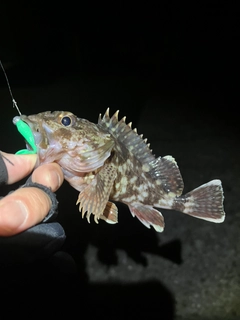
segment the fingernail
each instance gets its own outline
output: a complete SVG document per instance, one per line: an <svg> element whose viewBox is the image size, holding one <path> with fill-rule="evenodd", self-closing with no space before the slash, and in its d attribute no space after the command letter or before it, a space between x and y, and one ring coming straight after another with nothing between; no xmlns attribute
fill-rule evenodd
<svg viewBox="0 0 240 320"><path fill-rule="evenodd" d="M21 201L10 201L0 206L0 223L1 229L5 229L6 231L15 230L19 228L26 220L28 216L28 212L26 208Z"/></svg>
<svg viewBox="0 0 240 320"><path fill-rule="evenodd" d="M57 177L58 184L57 188L59 188L60 187L62 183L61 178L58 172L55 172L55 173Z"/></svg>
<svg viewBox="0 0 240 320"><path fill-rule="evenodd" d="M50 175L50 179L49 186L51 186L52 191L55 192L61 185L61 180L60 176L58 172L54 170L55 171L52 171Z"/></svg>

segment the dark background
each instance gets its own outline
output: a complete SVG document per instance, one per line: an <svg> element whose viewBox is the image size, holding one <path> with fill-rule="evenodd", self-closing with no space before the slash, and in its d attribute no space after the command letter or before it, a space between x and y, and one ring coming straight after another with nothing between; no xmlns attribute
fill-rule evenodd
<svg viewBox="0 0 240 320"><path fill-rule="evenodd" d="M58 220L66 231L67 239L62 252L51 261L41 262L37 265L20 267L18 272L10 270L6 277L6 297L15 298L23 292L45 292L44 302L52 305L51 296L56 297L58 302L50 312L62 314L64 309L78 316L87 313L88 317L99 316L115 318L184 319L239 319L240 281L239 263L240 203L240 170L238 96L239 75L238 66L239 56L237 50L239 39L237 8L226 2L211 1L191 4L170 1L152 2L82 2L74 4L70 1L56 4L10 2L1 4L1 28L0 57L5 67L13 93L23 114L32 114L49 110L69 110L81 117L96 122L99 114L104 112L108 106L112 112L118 109L148 138L156 156L170 154L176 158L185 182L185 190L188 191L209 180L217 178L222 179L225 196L226 222L218 225L187 217L179 213L163 210L167 227L162 235L147 229L133 218L126 207L119 205L119 224L112 226L103 222L98 225L82 220L75 203L78 193L66 184L57 193L60 202ZM23 147L23 143L12 124L12 119L18 112L13 108L3 72L0 78L1 137L1 150L15 152ZM42 305L38 299L32 306Z"/></svg>

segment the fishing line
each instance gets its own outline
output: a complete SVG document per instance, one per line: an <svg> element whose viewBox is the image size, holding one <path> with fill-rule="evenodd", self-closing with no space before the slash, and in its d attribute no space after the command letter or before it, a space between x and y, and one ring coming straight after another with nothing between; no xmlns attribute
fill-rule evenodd
<svg viewBox="0 0 240 320"><path fill-rule="evenodd" d="M11 95L13 105L13 109L15 107L17 110L19 114L20 116L21 114L21 113L19 109L16 101L13 96L9 82L8 78L3 65L0 59L0 65L2 69L6 80L10 95Z"/></svg>

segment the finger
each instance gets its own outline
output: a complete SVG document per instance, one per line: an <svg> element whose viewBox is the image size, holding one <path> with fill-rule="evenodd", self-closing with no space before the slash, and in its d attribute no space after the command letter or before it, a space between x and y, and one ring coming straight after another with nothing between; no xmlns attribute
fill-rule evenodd
<svg viewBox="0 0 240 320"><path fill-rule="evenodd" d="M6 165L8 173L8 184L11 184L22 179L24 177L31 173L36 163L37 159L37 155L34 154L30 155L18 155L10 154L3 152L0 153L3 155L3 159Z"/></svg>
<svg viewBox="0 0 240 320"><path fill-rule="evenodd" d="M46 193L40 189L33 187L29 188L21 188L17 190L9 195L3 198L0 202L0 236L10 236L16 234L25 230L29 228L42 221L49 211L52 204L50 199Z"/></svg>
<svg viewBox="0 0 240 320"><path fill-rule="evenodd" d="M50 164L45 164L35 169L32 175L32 182L34 182L42 184L48 187L54 192L60 187L63 182L64 178L63 173L60 166L58 164L54 163L48 163Z"/></svg>

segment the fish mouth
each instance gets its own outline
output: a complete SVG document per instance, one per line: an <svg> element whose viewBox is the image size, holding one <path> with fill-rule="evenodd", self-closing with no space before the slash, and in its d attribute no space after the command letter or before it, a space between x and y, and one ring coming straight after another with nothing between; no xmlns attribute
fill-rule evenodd
<svg viewBox="0 0 240 320"><path fill-rule="evenodd" d="M40 137L39 138L36 134L34 135L31 128L27 122L23 120L22 121L22 116L17 116L13 118L13 124L16 125L17 128L21 135L24 137L26 145L26 149L19 150L16 154L37 154L37 143Z"/></svg>

